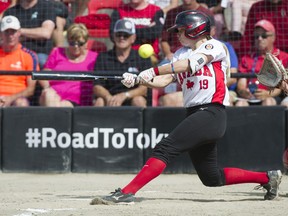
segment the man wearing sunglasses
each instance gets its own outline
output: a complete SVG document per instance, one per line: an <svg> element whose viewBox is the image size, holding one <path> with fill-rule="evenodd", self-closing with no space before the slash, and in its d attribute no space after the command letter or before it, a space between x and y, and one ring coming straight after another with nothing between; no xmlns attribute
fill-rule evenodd
<svg viewBox="0 0 288 216"><path fill-rule="evenodd" d="M122 76L125 72L129 72L138 75L139 71L151 67L151 63L150 59L144 59L139 56L136 50L132 49L132 45L133 45L136 39L136 31L134 23L129 20L121 19L115 23L113 33L114 49L106 52L100 53L96 61L95 66L95 71L104 72L102 71L115 75ZM143 86L137 86L134 88L127 90L127 88L123 86L121 82L113 80L107 80L103 81L97 80L99 81L95 81L94 91L94 95L96 96L95 102L95 106L118 106L129 105L141 107L146 107L146 101L147 87Z"/></svg>
<svg viewBox="0 0 288 216"><path fill-rule="evenodd" d="M288 22L288 0L264 0L256 2L252 5L249 12L245 26L245 30L241 42L240 50L239 54L242 55L247 54L250 50L252 43L253 38L252 36L255 23L256 23L264 18L272 22L275 27L277 36L275 39L275 46L283 51L288 52L287 31L285 26Z"/></svg>
<svg viewBox="0 0 288 216"><path fill-rule="evenodd" d="M239 71L243 73L258 73L260 70L264 61L265 56L267 52L274 54L277 58L281 60L284 66L286 67L288 63L288 54L276 48L274 45L276 37L276 30L274 26L270 21L266 20L260 20L254 25L253 42L254 48L253 52L242 57L239 66ZM236 102L236 106L248 106L254 104L268 106L276 105L280 102L280 98L281 90L277 89L271 92L268 88L258 82L256 78L240 78L237 87L238 93L241 99Z"/></svg>

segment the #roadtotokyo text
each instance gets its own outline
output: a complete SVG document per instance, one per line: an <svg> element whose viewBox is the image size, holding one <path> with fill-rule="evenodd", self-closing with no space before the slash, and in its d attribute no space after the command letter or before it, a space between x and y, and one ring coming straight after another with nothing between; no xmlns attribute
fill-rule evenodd
<svg viewBox="0 0 288 216"><path fill-rule="evenodd" d="M26 135L26 143L29 148L58 148L68 148L72 145L72 148L87 148L91 149L96 148L102 148L106 149L111 148L120 149L124 148L133 149L135 145L140 149L154 148L157 143L162 139L169 135L165 133L161 133L157 134L157 128L151 128L151 134L143 133L139 133L138 128L124 128L122 133L118 132L114 132L114 128L93 128L93 132L85 134L79 132L75 132L71 135L66 132L57 133L57 131L53 128L28 128L28 130L25 135ZM100 140L102 140L100 144Z"/></svg>

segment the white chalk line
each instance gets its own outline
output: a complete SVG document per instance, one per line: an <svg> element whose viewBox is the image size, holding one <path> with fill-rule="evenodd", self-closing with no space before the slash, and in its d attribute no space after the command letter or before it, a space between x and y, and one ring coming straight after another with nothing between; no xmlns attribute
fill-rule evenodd
<svg viewBox="0 0 288 216"><path fill-rule="evenodd" d="M32 216L36 215L34 213L40 214L44 214L55 211L74 211L77 209L73 208L68 208L52 209L40 209L32 208L29 208L25 209L20 209L21 211L25 211L25 212L18 214L12 216Z"/></svg>

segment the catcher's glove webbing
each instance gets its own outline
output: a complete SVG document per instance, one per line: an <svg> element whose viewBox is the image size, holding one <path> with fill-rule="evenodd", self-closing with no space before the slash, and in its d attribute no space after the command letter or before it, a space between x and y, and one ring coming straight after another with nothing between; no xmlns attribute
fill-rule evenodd
<svg viewBox="0 0 288 216"><path fill-rule="evenodd" d="M287 80L288 77L287 72L283 65L277 57L270 53L267 53L265 57L264 61L259 73L257 74L257 78L261 84L262 84L268 87L272 90L280 85L283 80Z"/></svg>

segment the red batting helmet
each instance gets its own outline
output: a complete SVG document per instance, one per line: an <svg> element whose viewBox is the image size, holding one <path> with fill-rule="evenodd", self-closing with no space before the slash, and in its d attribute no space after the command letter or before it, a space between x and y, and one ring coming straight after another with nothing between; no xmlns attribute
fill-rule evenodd
<svg viewBox="0 0 288 216"><path fill-rule="evenodd" d="M185 36L191 39L195 39L203 35L210 35L210 20L208 16L202 12L194 10L187 10L189 11L184 11L177 14L174 25L167 30L170 32L177 32L179 27L180 28L185 28Z"/></svg>

